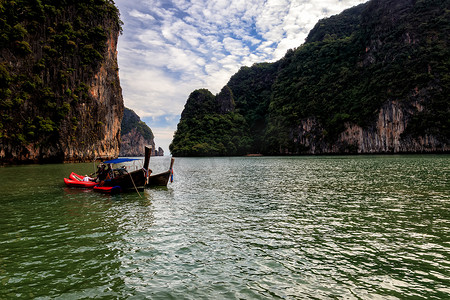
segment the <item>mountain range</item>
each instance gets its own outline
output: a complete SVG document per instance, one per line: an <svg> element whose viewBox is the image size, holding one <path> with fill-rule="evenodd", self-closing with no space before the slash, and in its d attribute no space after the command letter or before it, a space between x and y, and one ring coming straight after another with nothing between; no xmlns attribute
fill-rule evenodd
<svg viewBox="0 0 450 300"><path fill-rule="evenodd" d="M196 90L188 98L175 134L169 149L175 156L243 155L255 153L270 155L377 153L436 153L449 151L450 129L450 78L449 74L450 0L371 0L329 18L320 20L310 32L304 44L288 51L281 60L271 63L259 63L249 67L242 67L229 81L219 94L214 95L206 89Z"/></svg>

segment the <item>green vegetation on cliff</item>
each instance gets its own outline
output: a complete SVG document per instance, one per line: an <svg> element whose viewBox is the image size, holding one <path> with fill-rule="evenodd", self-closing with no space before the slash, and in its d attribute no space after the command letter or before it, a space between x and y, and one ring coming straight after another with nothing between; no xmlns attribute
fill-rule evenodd
<svg viewBox="0 0 450 300"><path fill-rule="evenodd" d="M273 88L273 98L270 109L271 117L267 135L270 139L271 150L280 146L294 152L299 150L290 136L277 135L277 131L295 135L295 127L300 119L314 116L318 119L324 130L323 137L331 143L343 131L346 121L363 127L371 124L382 104L388 100L397 100L408 101L420 91L426 94L425 104L427 108L423 114L435 116L426 124L417 124L415 119L410 128L417 127L413 135L425 130L437 132L443 137L449 137L450 118L448 100L450 88L449 73L450 63L448 59L450 54L448 46L450 30L450 20L449 1L417 1L416 6L408 5L409 1L399 1L395 4L385 1L373 1L368 3L366 13L359 18L349 18L353 21L360 20L360 25L348 27L359 28L348 36L339 37L334 34L325 34L323 40L308 43L288 53L283 59L277 81ZM328 22L322 21L326 28ZM329 32L334 32L332 25Z"/></svg>
<svg viewBox="0 0 450 300"><path fill-rule="evenodd" d="M270 64L256 64L251 67L244 67L230 79L227 85L231 90L235 103L234 114L244 119L245 123L237 127L243 130L233 134L247 137L244 148L250 153L281 154L286 153L299 154L308 150L298 139L302 120L315 119L319 125L316 143L332 145L349 123L366 128L373 126L378 113L383 104L389 101L399 101L406 104L417 100L424 109L412 117L403 136L414 138L430 133L443 144L448 144L450 137L450 108L449 104L450 86L450 51L449 47L450 27L450 1L424 0L411 1L407 0L390 1L386 0L373 0L345 11L341 14L318 22L302 46L288 51L280 61ZM193 148L205 143L212 144L217 140L209 140L211 136L226 136L229 132L218 133L212 124L193 123L190 116L195 107L186 105L171 147L173 155L192 155L197 152ZM220 154L232 156L234 149L225 147ZM210 109L217 105L212 102ZM205 155L215 155L211 151Z"/></svg>
<svg viewBox="0 0 450 300"><path fill-rule="evenodd" d="M233 96L228 88L224 88L220 94L215 96L207 90L203 89L192 92L188 99L179 124L173 141L169 148L172 154L180 156L210 156L233 155L241 155L247 153L249 142L249 137L245 130L246 126L245 119L239 114L233 111L222 111L223 103L230 104L225 106L233 106ZM223 99L219 103L217 99Z"/></svg>
<svg viewBox="0 0 450 300"><path fill-rule="evenodd" d="M243 116L246 122L243 128L250 138L246 140L246 144L244 148L247 149L247 153L258 153L264 149L266 141L264 135L268 122L268 111L272 96L271 89L275 81L279 63L262 63L255 64L251 67L242 67L239 72L232 76L227 86L231 89L236 98L235 100L236 106L236 113Z"/></svg>
<svg viewBox="0 0 450 300"><path fill-rule="evenodd" d="M99 107L92 102L88 84L98 70L105 59L108 38L122 29L118 10L112 0L19 0L9 1L0 1L0 144L8 149L8 153L26 151L27 146L36 147L58 148L58 140L64 138L75 140L80 139L80 143L89 143L100 138L101 134L102 121L92 117L92 124L80 124L78 110L82 109L92 116L100 114ZM80 126L93 129L87 134L80 134ZM118 81L111 84L120 88Z"/></svg>

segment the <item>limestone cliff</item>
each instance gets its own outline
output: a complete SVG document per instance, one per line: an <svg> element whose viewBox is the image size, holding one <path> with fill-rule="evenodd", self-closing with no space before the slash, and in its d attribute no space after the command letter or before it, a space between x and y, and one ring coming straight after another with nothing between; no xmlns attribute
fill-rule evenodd
<svg viewBox="0 0 450 300"><path fill-rule="evenodd" d="M113 2L108 0L101 0L93 2L80 1L58 2L48 0L34 1L2 1L0 5L0 112L1 116L0 129L0 162L54 162L91 160L98 156L107 157L117 157L119 153L120 139L120 126L123 113L123 99L118 75L117 54L117 43L121 28L118 11Z"/></svg>
<svg viewBox="0 0 450 300"><path fill-rule="evenodd" d="M228 86L224 86L221 91L216 97L217 104L218 108L218 113L221 114L225 114L231 112L235 110L235 104L233 98L232 92Z"/></svg>
<svg viewBox="0 0 450 300"><path fill-rule="evenodd" d="M420 0L371 0L330 18L320 20L311 32L303 45L289 50L283 58L273 63L259 63L249 67L242 67L230 80L215 102L213 94L201 89L202 97L195 96L200 91L195 92L188 98L170 148L174 156L217 155L239 155L249 153L276 155L369 153L441 153L450 151L450 60L450 1ZM233 121L231 125L226 123L227 118Z"/></svg>
<svg viewBox="0 0 450 300"><path fill-rule="evenodd" d="M444 143L434 135L428 134L417 137L413 137L404 133L413 115L424 110L423 105L417 102L407 103L396 101L389 101L383 105L378 114L376 121L372 126L364 127L349 123L345 123L345 130L339 136L336 142L330 143L323 137L323 128L316 118L308 118L301 121L298 129L298 133L293 138L295 143L303 147L295 150L297 153L310 154L358 153L362 154L387 153L427 153L446 152L450 151L450 145ZM283 154L291 154L287 149L280 149Z"/></svg>
<svg viewBox="0 0 450 300"><path fill-rule="evenodd" d="M133 128L127 133L122 136L121 148L120 149L119 156L126 157L139 157L144 156L145 152L145 146L151 146L153 150L155 149L155 144L153 139L149 140L145 138L140 132L138 132L137 128ZM151 154L154 155L155 151Z"/></svg>
<svg viewBox="0 0 450 300"><path fill-rule="evenodd" d="M160 147L159 146L157 151L156 149L155 156L164 156L164 150Z"/></svg>
<svg viewBox="0 0 450 300"><path fill-rule="evenodd" d="M154 136L152 131L140 118L132 109L125 108L122 122L121 127L121 144L119 156L134 157L139 157L144 156L145 152L145 146L151 146L153 150L151 154L153 156L164 156L164 151L160 147L156 149L154 140Z"/></svg>
<svg viewBox="0 0 450 300"><path fill-rule="evenodd" d="M314 109L319 115L298 119L298 127L289 129L289 138L293 143L280 145L280 153L326 154L333 153L435 153L450 151L450 136L449 125L450 109L448 98L449 93L448 62L442 59L448 55L449 18L449 1L442 2L399 0L400 1L374 0L342 14L347 17L352 12L358 12L359 16L352 19L364 30L352 34L361 36L354 42L360 42L362 50L355 59L354 72L359 75L352 79L344 65L338 60L333 61L342 68L335 80L325 83L335 89L335 94L326 94L333 102L329 104L322 100L322 106L343 104L333 111L327 107L324 111L328 116L323 115L321 109ZM334 24L339 16L321 22L321 26L310 33L309 41L313 35L331 38L331 34L346 32ZM345 102L339 99L341 94L346 96ZM339 51L345 51L346 47L338 46ZM337 42L327 41L326 46ZM327 26L327 22L331 22L333 26ZM365 91L355 92L357 88ZM324 96L318 93L317 98Z"/></svg>

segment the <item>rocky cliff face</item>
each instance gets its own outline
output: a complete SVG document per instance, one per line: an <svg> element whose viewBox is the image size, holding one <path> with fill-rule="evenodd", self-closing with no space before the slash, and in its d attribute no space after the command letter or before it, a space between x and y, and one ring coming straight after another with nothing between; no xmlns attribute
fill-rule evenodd
<svg viewBox="0 0 450 300"><path fill-rule="evenodd" d="M122 139L120 151L119 156L132 157L139 157L144 156L145 152L145 146L151 146L153 150L155 150L155 144L153 139L149 140L144 138L144 136L135 128L134 128L126 134L122 135ZM154 155L155 151L153 151L152 155Z"/></svg>
<svg viewBox="0 0 450 300"><path fill-rule="evenodd" d="M235 110L235 104L233 98L233 96L231 90L228 86L224 86L221 91L216 97L216 99L218 107L218 113L221 114L225 114L231 112Z"/></svg>
<svg viewBox="0 0 450 300"><path fill-rule="evenodd" d="M44 0L35 2L23 1L8 1L0 3L0 34L0 163L84 161L101 156L105 158L118 157L120 142L120 126L123 113L123 99L118 75L117 54L117 43L121 28L117 8L109 1L59 3L54 1Z"/></svg>
<svg viewBox="0 0 450 300"><path fill-rule="evenodd" d="M314 118L309 118L301 121L297 134L293 134L293 141L303 146L302 148L296 150L297 153L312 154L357 153L361 154L388 153L421 153L446 152L450 151L450 146L434 136L427 134L417 137L413 137L404 133L413 115L423 110L423 105L418 102L413 102L407 103L395 101L389 101L383 105L378 114L376 121L373 126L363 127L349 123L345 123L345 129L339 136L336 142L330 143L324 138L323 129L319 122ZM285 154L290 154L289 150L285 149L279 149Z"/></svg>
<svg viewBox="0 0 450 300"><path fill-rule="evenodd" d="M133 110L125 108L122 122L121 127L121 144L119 156L132 157L140 157L145 155L145 146L152 146L152 156L164 156L164 151L160 147L156 149L154 140L154 136L151 129L147 126Z"/></svg>
<svg viewBox="0 0 450 300"><path fill-rule="evenodd" d="M155 151L155 156L164 156L164 150L160 147L157 148L159 149Z"/></svg>
<svg viewBox="0 0 450 300"><path fill-rule="evenodd" d="M124 108L121 88L119 78L117 60L117 45L119 32L110 32L107 42L107 49L105 53L104 59L99 69L89 82L89 88L88 93L91 99L91 103L96 103L90 107L85 104L77 108L79 116L78 123L87 125L79 128L70 134L60 136L60 141L63 151L64 161L79 161L90 160L95 157L108 157L113 158L119 156L120 142L121 122ZM94 136L87 140L80 140L68 138L77 134ZM71 129L66 127L69 133Z"/></svg>
<svg viewBox="0 0 450 300"><path fill-rule="evenodd" d="M374 127L364 128L354 125L348 124L346 130L339 136L338 143L343 143L352 146L353 149L356 148L358 153L405 153L412 152L416 153L437 152L445 152L450 150L450 145L444 143L439 139L432 135L427 134L418 137L414 137L404 134L410 120L415 113L420 112L424 109L423 105L418 102L411 102L407 103L396 101L388 101L380 110Z"/></svg>

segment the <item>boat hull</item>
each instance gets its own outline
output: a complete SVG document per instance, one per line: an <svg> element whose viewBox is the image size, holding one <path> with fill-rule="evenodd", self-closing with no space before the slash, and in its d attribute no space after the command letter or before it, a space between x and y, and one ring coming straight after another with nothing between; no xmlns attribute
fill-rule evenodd
<svg viewBox="0 0 450 300"><path fill-rule="evenodd" d="M149 176L148 180L145 186L146 187L166 186L167 186L168 182L170 178L173 173L173 170L174 158L171 158L170 166L168 171L161 173Z"/></svg>
<svg viewBox="0 0 450 300"><path fill-rule="evenodd" d="M146 172L144 169L140 169L111 179L105 180L102 186L109 187L120 186L123 190L130 189L140 188L145 186L146 180Z"/></svg>
<svg viewBox="0 0 450 300"><path fill-rule="evenodd" d="M151 175L148 180L148 182L146 185L146 187L163 186L167 186L169 179L171 175L171 171L170 170L159 174Z"/></svg>
<svg viewBox="0 0 450 300"><path fill-rule="evenodd" d="M109 194L115 194L120 193L122 189L121 188L120 186L112 186L110 187L100 186L97 185L93 187L94 191Z"/></svg>

